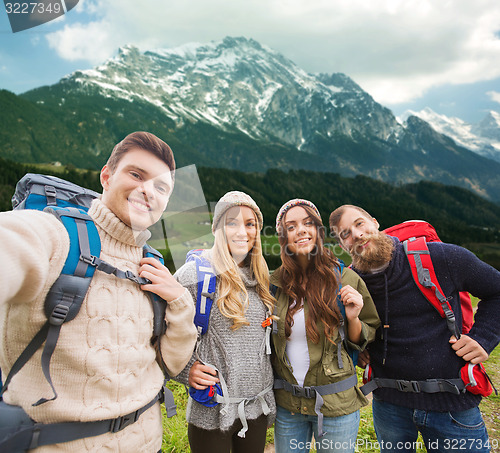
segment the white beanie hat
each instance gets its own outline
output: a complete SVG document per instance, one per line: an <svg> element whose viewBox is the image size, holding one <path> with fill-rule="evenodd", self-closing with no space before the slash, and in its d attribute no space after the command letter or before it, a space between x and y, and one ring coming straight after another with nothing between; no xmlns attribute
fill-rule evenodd
<svg viewBox="0 0 500 453"><path fill-rule="evenodd" d="M235 206L246 206L252 209L256 215L259 229L262 229L263 225L263 217L259 208L253 199L246 193L238 191L232 191L225 194L217 203L214 210L212 229L214 234L220 222L226 211Z"/></svg>

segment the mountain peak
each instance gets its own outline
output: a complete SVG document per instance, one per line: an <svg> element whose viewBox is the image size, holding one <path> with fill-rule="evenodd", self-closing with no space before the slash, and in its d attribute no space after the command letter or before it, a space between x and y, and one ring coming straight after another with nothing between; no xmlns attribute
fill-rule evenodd
<svg viewBox="0 0 500 453"><path fill-rule="evenodd" d="M407 111L401 116L407 118L411 115L418 117L430 124L435 131L448 136L452 138L456 144L473 151L483 156L500 162L500 113L491 110L479 124L470 124L458 118L452 117L437 113L428 107L418 112Z"/></svg>
<svg viewBox="0 0 500 453"><path fill-rule="evenodd" d="M314 75L308 74L284 56L252 39L228 36L221 40L203 44L192 43L173 48L157 49L143 53L136 47L128 45L121 48L116 56L94 70L77 72L73 76L76 82L109 94L130 100L137 99L151 103L161 108L174 121L183 121L188 117L192 121L202 121L227 130L236 129L256 139L271 140L306 151L318 136L331 137L337 134L374 134L383 140L392 134L397 123L391 112L378 104L349 77L341 73ZM344 121L337 121L340 110L344 116ZM318 121L313 127L311 121Z"/></svg>
<svg viewBox="0 0 500 453"><path fill-rule="evenodd" d="M487 123L493 124L500 128L500 113L495 111L490 110L485 117L481 122L481 124L486 123Z"/></svg>
<svg viewBox="0 0 500 453"><path fill-rule="evenodd" d="M475 132L481 135L481 136L495 141L494 145L498 150L500 155L500 113L493 111L489 111L483 120L474 128Z"/></svg>
<svg viewBox="0 0 500 453"><path fill-rule="evenodd" d="M229 48L248 46L255 48L257 50L261 50L264 48L258 42L252 39L248 39L244 37L234 37L226 36L222 41L222 45Z"/></svg>
<svg viewBox="0 0 500 453"><path fill-rule="evenodd" d="M391 111L378 103L345 74L338 73L314 75L308 73L279 53L245 37L227 37L222 40L203 44L193 43L177 47L143 52L134 46L123 46L114 57L95 69L76 72L54 87L49 87L52 104L61 107L72 103L69 116L78 115L87 96L91 96L93 127L100 125L106 130L123 130L128 117L141 118L130 127L149 127L168 124L166 135L175 137L198 156L198 163L249 168L250 164L258 168L305 168L356 174L361 173L392 181L414 181L424 178L463 185L498 199L498 165L471 152L461 143L470 143L471 127L460 120L447 118L428 109L409 117L405 124L399 124ZM459 129L466 134L461 142L454 138L458 146L440 131ZM38 102L45 102L42 89L32 96ZM84 128L89 121L79 120L78 127ZM476 143L478 153L484 149L480 143ZM272 148L272 155L264 156ZM99 105L106 106L98 112Z"/></svg>
<svg viewBox="0 0 500 453"><path fill-rule="evenodd" d="M320 73L316 76L321 82L328 86L335 88L340 88L343 90L362 92L363 91L360 86L353 81L350 77L342 73L332 73L330 74Z"/></svg>
<svg viewBox="0 0 500 453"><path fill-rule="evenodd" d="M132 44L126 44L118 49L118 55L122 55L125 56L129 54L130 53L140 53L140 49Z"/></svg>
<svg viewBox="0 0 500 453"><path fill-rule="evenodd" d="M272 50L261 45L257 41L243 37L231 37L227 36L223 40L206 43L191 42L177 47L169 48L160 48L145 52L145 55L157 55L165 58L176 57L180 57L189 60L206 60L218 58L223 55L236 54L243 56L242 52L251 52L251 54L260 53L272 53Z"/></svg>

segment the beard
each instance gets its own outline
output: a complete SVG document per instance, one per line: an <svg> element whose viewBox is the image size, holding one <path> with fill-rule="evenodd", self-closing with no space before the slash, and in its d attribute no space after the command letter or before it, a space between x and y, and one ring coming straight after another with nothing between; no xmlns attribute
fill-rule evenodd
<svg viewBox="0 0 500 453"><path fill-rule="evenodd" d="M377 233L366 235L360 240L356 241L353 245L351 252L353 266L362 273L368 273L372 271L386 266L391 260L394 248L393 240L388 235L378 232ZM370 240L370 243L366 249L361 246Z"/></svg>

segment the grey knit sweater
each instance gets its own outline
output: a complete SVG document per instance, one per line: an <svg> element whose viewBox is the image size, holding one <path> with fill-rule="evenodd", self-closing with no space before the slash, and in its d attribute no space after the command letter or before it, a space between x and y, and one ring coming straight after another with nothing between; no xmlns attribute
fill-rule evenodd
<svg viewBox="0 0 500 453"><path fill-rule="evenodd" d="M273 373L269 355L265 354L265 330L261 324L266 318L266 308L256 292L257 281L251 277L249 268L242 268L240 273L247 290L249 298L249 304L245 315L250 324L233 331L231 329L232 321L222 315L217 307L218 290L210 313L208 330L202 337L198 351L200 357L204 362L216 366L226 381L230 397L253 397L273 385ZM221 404L210 408L193 401L188 416L188 422L200 428L209 430L216 429L227 431L238 418L238 405L231 404L226 414L221 413ZM195 302L197 295L197 275L195 262L188 262L176 272L175 277L182 285L188 289ZM248 421L263 415L262 405L257 399L245 405L245 415ZM268 425L273 423L277 411L272 388L263 396L271 411L268 416ZM183 371L173 379L187 385L189 371L195 360L194 354L190 361Z"/></svg>

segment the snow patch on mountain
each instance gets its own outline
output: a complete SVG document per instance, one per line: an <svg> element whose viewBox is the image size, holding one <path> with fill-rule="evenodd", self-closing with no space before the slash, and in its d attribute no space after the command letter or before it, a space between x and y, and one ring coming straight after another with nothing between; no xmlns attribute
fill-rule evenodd
<svg viewBox="0 0 500 453"><path fill-rule="evenodd" d="M76 82L84 89L94 87L107 96L114 96L129 100L144 100L162 108L173 120L183 122L179 115L184 114L192 120L207 122L227 131L237 129L256 139L278 141L305 151L318 134L323 137L332 137L340 134L352 136L356 132L363 136L373 136L385 140L398 125L392 113L377 103L345 74L309 74L279 53L250 39L227 37L221 41L205 44L193 43L170 49L159 49L143 52L130 45L120 49L117 55L95 69L76 72L64 79Z"/></svg>
<svg viewBox="0 0 500 453"><path fill-rule="evenodd" d="M415 116L420 118L430 124L434 130L453 139L456 144L475 152L483 156L500 162L500 114L491 110L480 123L476 124L468 123L458 118L446 116L435 112L431 108L426 108L418 112L408 111L403 114L400 119L401 122L405 121L409 116Z"/></svg>
<svg viewBox="0 0 500 453"><path fill-rule="evenodd" d="M334 142L341 135L353 140L384 141L388 147L400 145L402 140L411 148L427 153L425 146L412 143L405 131L408 117L415 116L430 124L436 133L448 136L459 146L500 162L500 114L491 111L480 124L469 124L457 118L450 118L427 109L417 112L406 112L399 121L390 110L375 102L373 98L345 74L309 74L281 54L251 39L226 37L221 41L202 44L192 43L169 49L159 49L143 52L131 45L119 49L117 55L95 69L75 72L63 80L76 83L83 90L96 90L105 96L147 102L162 109L180 127L187 121L208 123L226 132L238 130L254 139L291 146L305 152L315 152L319 142ZM438 136L432 140L443 141Z"/></svg>

